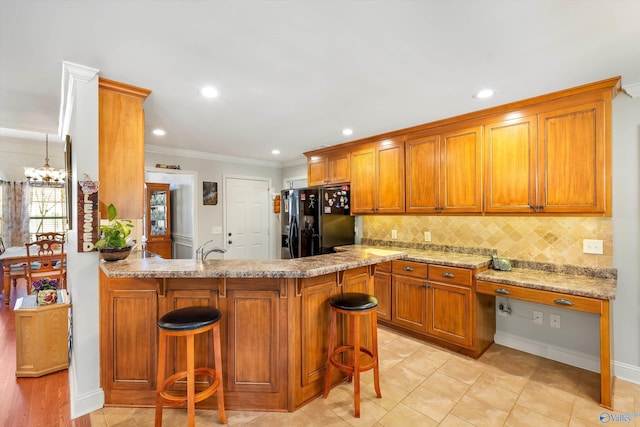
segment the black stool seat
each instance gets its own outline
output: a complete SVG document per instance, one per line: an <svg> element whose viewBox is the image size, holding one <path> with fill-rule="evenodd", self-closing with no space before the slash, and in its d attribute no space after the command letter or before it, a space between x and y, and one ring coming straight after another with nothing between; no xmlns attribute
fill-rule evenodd
<svg viewBox="0 0 640 427"><path fill-rule="evenodd" d="M377 298L371 295L363 293L345 293L332 296L329 301L331 306L342 310L351 311L362 311L374 309L378 306L378 302Z"/></svg>
<svg viewBox="0 0 640 427"><path fill-rule="evenodd" d="M211 325L219 321L221 317L221 312L214 308L202 306L192 306L171 311L162 316L157 323L158 327L165 330L176 331L184 331L197 329Z"/></svg>

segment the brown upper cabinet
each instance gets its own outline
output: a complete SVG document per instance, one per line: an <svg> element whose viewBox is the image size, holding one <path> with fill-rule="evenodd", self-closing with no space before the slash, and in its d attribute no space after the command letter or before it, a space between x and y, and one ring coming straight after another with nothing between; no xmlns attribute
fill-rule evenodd
<svg viewBox="0 0 640 427"><path fill-rule="evenodd" d="M348 183L350 180L350 152L347 150L342 150L335 152L331 152L324 154L317 154L308 158L308 186L319 186L331 184Z"/></svg>
<svg viewBox="0 0 640 427"><path fill-rule="evenodd" d="M489 124L485 128L485 212L498 212L511 213L526 212L561 213L605 213L607 209L607 181L605 149L604 100L569 105L566 101L547 106L552 108L538 114Z"/></svg>
<svg viewBox="0 0 640 427"><path fill-rule="evenodd" d="M408 136L406 144L406 213L428 213L445 212L470 213L482 211L481 184L481 145L482 137L481 126L467 127L449 127Z"/></svg>
<svg viewBox="0 0 640 427"><path fill-rule="evenodd" d="M620 77L605 80L475 112L343 144L337 147L307 153L310 186L319 183L312 171L316 167L327 175L330 166L315 166L313 158L316 154L351 153L351 169L352 214L388 214L393 213L426 214L445 213L458 214L544 214L611 215L611 107L613 98L620 92Z"/></svg>
<svg viewBox="0 0 640 427"><path fill-rule="evenodd" d="M351 153L351 213L356 214L382 214L401 213L405 212L404 165L404 136L377 141L366 145L362 148Z"/></svg>
<svg viewBox="0 0 640 427"><path fill-rule="evenodd" d="M110 203L115 204L119 218L142 219L144 215L144 115L142 104L151 91L102 78L99 78L99 180L100 184L99 197L99 210L102 218L108 218L107 208Z"/></svg>

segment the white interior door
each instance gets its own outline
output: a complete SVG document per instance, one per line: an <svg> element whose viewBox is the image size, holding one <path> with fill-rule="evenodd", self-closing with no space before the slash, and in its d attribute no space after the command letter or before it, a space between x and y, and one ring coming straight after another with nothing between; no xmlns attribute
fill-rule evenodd
<svg viewBox="0 0 640 427"><path fill-rule="evenodd" d="M225 205L225 245L227 249L225 259L269 259L269 207L270 203L269 192L270 182L266 180L251 178L243 178L225 177L225 189L224 193Z"/></svg>

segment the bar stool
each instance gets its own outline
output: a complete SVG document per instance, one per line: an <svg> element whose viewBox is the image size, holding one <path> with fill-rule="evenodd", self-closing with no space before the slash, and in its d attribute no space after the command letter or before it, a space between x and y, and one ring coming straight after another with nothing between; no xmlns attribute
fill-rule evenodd
<svg viewBox="0 0 640 427"><path fill-rule="evenodd" d="M354 384L354 403L355 417L360 418L360 373L372 369L374 370L374 385L377 397L382 398L379 383L379 373L377 339L377 312L378 300L373 296L363 293L345 293L330 297L330 326L328 354L324 393L322 397L327 398L331 387L331 369L334 367L343 372L347 373ZM337 342L337 313L345 314L349 324L348 332L349 342L336 348ZM361 345L361 319L365 316L370 316L371 326L371 349ZM340 360L343 353L349 354L348 363L342 363ZM368 363L362 363L361 358L362 353L368 355Z"/></svg>
<svg viewBox="0 0 640 427"><path fill-rule="evenodd" d="M211 396L217 392L218 415L221 422L226 425L227 420L224 408L219 322L221 318L221 312L215 308L200 306L194 306L174 310L163 315L157 322L159 329L159 345L155 426L158 427L162 425L162 409L165 402L171 405L181 405L186 403L188 414L188 426L193 427L195 423L195 404ZM187 369L176 373L165 379L167 340L168 336L186 337L187 363ZM212 331L214 351L214 369L209 367L194 367L195 353L195 335ZM205 389L195 394L195 375L204 375L213 378L213 382ZM183 378L187 378L187 395L174 393L168 390L171 385Z"/></svg>

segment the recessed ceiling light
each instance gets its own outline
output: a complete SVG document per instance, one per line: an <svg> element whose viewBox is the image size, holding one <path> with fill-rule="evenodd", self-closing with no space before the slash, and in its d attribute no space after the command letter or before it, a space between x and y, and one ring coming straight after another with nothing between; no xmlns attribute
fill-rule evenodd
<svg viewBox="0 0 640 427"><path fill-rule="evenodd" d="M162 130L164 129L153 129L152 133L157 136L162 136L166 135L166 131Z"/></svg>
<svg viewBox="0 0 640 427"><path fill-rule="evenodd" d="M276 155L280 154L280 150L277 149L273 149L271 153L275 155Z"/></svg>
<svg viewBox="0 0 640 427"><path fill-rule="evenodd" d="M493 96L495 92L494 90L490 89L482 89L474 95L475 98L482 99L488 98Z"/></svg>
<svg viewBox="0 0 640 427"><path fill-rule="evenodd" d="M353 134L353 130L349 128L345 128L347 129L343 129L342 132L343 135L348 136Z"/></svg>
<svg viewBox="0 0 640 427"><path fill-rule="evenodd" d="M214 98L218 96L218 90L213 87L209 86L207 86L200 89L200 94L205 97L210 98Z"/></svg>

